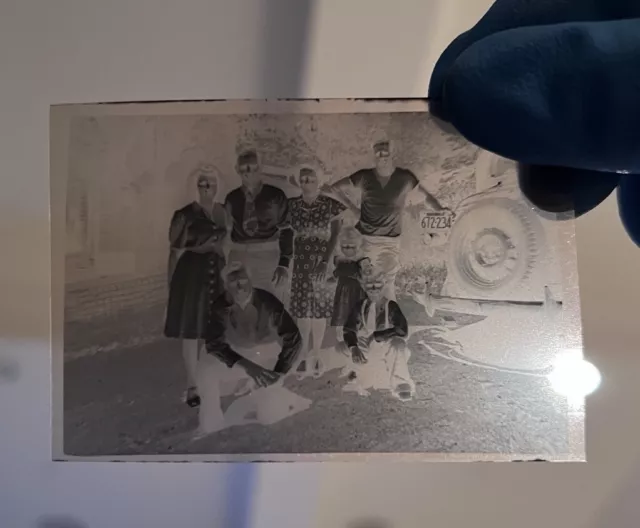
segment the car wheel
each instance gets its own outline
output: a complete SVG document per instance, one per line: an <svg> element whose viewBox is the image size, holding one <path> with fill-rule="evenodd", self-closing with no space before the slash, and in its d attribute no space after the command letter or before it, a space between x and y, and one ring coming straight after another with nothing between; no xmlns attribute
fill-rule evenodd
<svg viewBox="0 0 640 528"><path fill-rule="evenodd" d="M542 226L534 211L522 203L508 198L495 197L482 199L471 205L456 219L449 236L448 277L459 289L472 295L487 295L506 294L518 286L522 285L535 270L543 235Z"/></svg>

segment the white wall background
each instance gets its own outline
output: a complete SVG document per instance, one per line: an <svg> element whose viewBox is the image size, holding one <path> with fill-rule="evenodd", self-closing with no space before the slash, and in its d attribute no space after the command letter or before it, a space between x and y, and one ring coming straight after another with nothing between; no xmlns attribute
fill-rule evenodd
<svg viewBox="0 0 640 528"><path fill-rule="evenodd" d="M578 223L578 236L586 351L604 374L603 386L587 405L588 465L509 464L437 465L242 465L50 463L49 271L48 194L48 106L55 103L212 98L424 96L435 59L451 38L475 22L489 5L489 0L317 0L264 1L164 0L1 0L0 9L0 526L10 528L34 527L41 515L73 517L91 528L134 527L343 527L356 520L378 522L369 526L532 528L552 526L566 528L637 527L640 517L640 428L638 413L640 365L638 311L640 285L634 273L640 267L640 250L631 246L618 223L613 199Z"/></svg>

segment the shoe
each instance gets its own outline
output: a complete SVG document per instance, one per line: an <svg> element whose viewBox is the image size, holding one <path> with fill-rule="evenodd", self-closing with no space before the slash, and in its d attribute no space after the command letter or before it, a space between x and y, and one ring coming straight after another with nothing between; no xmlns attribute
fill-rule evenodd
<svg viewBox="0 0 640 528"><path fill-rule="evenodd" d="M299 365L297 369L295 374L297 379L300 381L304 379L308 376L307 368L307 364L308 364L307 360L302 360Z"/></svg>
<svg viewBox="0 0 640 528"><path fill-rule="evenodd" d="M361 386L357 379L353 379L348 382L342 387L343 392L356 392L359 396L366 397L370 395L369 391Z"/></svg>
<svg viewBox="0 0 640 528"><path fill-rule="evenodd" d="M413 398L414 391L412 387L409 383L401 383L396 386L393 392L395 397L404 402L409 401Z"/></svg>
<svg viewBox="0 0 640 528"><path fill-rule="evenodd" d="M194 408L200 406L201 400L196 387L189 387L185 394L185 403L190 407Z"/></svg>
<svg viewBox="0 0 640 528"><path fill-rule="evenodd" d="M321 360L316 358L313 362L313 376L316 380L317 379L321 378L324 374L324 366Z"/></svg>

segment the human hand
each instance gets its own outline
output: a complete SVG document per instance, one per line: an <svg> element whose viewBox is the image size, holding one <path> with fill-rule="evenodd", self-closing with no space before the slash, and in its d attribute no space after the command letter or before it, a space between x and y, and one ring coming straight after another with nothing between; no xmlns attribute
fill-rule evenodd
<svg viewBox="0 0 640 528"><path fill-rule="evenodd" d="M326 278L327 268L327 263L323 261L318 260L313 271L314 275L315 282L324 282Z"/></svg>
<svg viewBox="0 0 640 528"><path fill-rule="evenodd" d="M357 364L364 364L368 362L368 361L365 355L361 350L359 347L355 346L351 348L351 354L353 362Z"/></svg>
<svg viewBox="0 0 640 528"><path fill-rule="evenodd" d="M189 248L192 251L198 253L206 253L218 250L220 245L219 241L213 238L210 238L196 246Z"/></svg>
<svg viewBox="0 0 640 528"><path fill-rule="evenodd" d="M434 116L451 124L465 137L482 148L520 162L519 182L525 196L543 210L554 212L573 210L579 216L594 208L617 187L621 219L631 238L640 245L640 179L631 173L640 173L640 150L637 145L636 124L640 116L640 97L637 88L640 72L637 67L640 56L640 3L622 0L497 0L476 26L461 35L445 50L435 67L429 87L430 109Z"/></svg>
<svg viewBox="0 0 640 528"><path fill-rule="evenodd" d="M254 381L258 387L267 387L273 384L279 380L281 376L280 374L264 368L250 361L243 361L241 364L245 371Z"/></svg>
<svg viewBox="0 0 640 528"><path fill-rule="evenodd" d="M276 286L280 286L280 285L285 283L288 277L288 269L282 266L278 266L275 270L273 275L272 280Z"/></svg>

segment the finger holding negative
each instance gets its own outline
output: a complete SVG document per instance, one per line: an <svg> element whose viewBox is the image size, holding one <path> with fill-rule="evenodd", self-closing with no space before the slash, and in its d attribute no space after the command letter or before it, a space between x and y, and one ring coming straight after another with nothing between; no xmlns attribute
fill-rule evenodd
<svg viewBox="0 0 640 528"><path fill-rule="evenodd" d="M518 179L521 191L530 202L541 210L553 213L559 213L571 211L578 217L594 208L610 195L617 186L621 178L621 174L560 167L518 164Z"/></svg>
<svg viewBox="0 0 640 528"><path fill-rule="evenodd" d="M429 88L429 97L432 101L431 110L439 119L449 120L446 110L441 105L446 80L450 69L461 54L476 42L498 33L519 28L563 24L584 21L602 21L626 19L640 17L640 3L627 0L497 0L474 27L458 36L447 48L438 60L431 77Z"/></svg>
<svg viewBox="0 0 640 528"><path fill-rule="evenodd" d="M638 63L640 59L640 18L602 22L583 22L519 28L491 35L469 46L449 68L444 83L442 104L452 125L470 141L499 155L531 165L570 167L609 172L623 171L640 172L640 151L637 147L637 124L640 119L640 98L638 94Z"/></svg>
<svg viewBox="0 0 640 528"><path fill-rule="evenodd" d="M636 175L626 175L622 177L618 190L618 199L619 213L623 224L630 237L636 245L640 246L640 176Z"/></svg>

